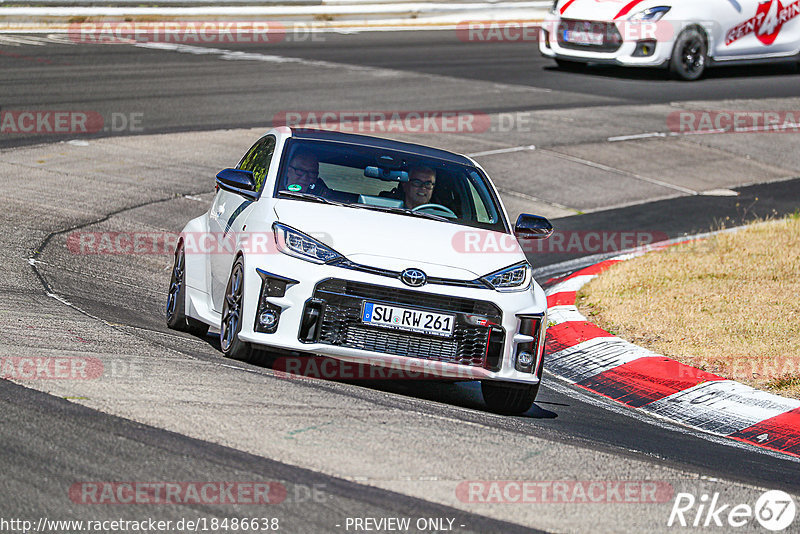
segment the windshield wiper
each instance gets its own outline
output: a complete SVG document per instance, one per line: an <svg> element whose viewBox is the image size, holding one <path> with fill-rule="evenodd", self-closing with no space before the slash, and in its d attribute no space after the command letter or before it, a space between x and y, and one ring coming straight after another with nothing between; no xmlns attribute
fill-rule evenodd
<svg viewBox="0 0 800 534"><path fill-rule="evenodd" d="M437 215L419 211L415 212L405 208L382 206L378 206L366 204L350 204L350 206L365 209L369 209L398 214L426 218L441 221L449 222L451 219Z"/></svg>
<svg viewBox="0 0 800 534"><path fill-rule="evenodd" d="M327 199L323 197L308 193L298 192L286 190L281 190L277 193L293 198L311 201L328 204L342 206L344 204Z"/></svg>
<svg viewBox="0 0 800 534"><path fill-rule="evenodd" d="M419 211L415 212L405 208L385 206L378 206L366 204L361 204L353 203L347 204L335 201L319 196L308 193L290 191L288 190L280 190L278 194L294 198L333 205L351 207L374 210L397 214L425 218L440 221L450 222L451 219L437 215Z"/></svg>
<svg viewBox="0 0 800 534"><path fill-rule="evenodd" d="M452 219L442 216L425 212L420 211L416 211L407 210L405 213L409 215L414 216L436 220L440 221L451 222Z"/></svg>

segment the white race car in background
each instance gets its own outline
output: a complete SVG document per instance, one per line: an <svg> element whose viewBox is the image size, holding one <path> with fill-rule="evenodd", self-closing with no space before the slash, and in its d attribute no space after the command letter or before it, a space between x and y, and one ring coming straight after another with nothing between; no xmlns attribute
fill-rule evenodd
<svg viewBox="0 0 800 534"><path fill-rule="evenodd" d="M555 0L553 7L543 23L539 42L541 54L556 60L563 68L588 63L608 63L626 66L667 67L676 77L686 80L695 80L701 77L707 66L725 64L796 60L800 59L800 1L760 0Z"/></svg>
<svg viewBox="0 0 800 534"><path fill-rule="evenodd" d="M350 134L279 127L268 132L244 156L237 167L217 174L217 193L209 212L187 223L177 245L166 311L168 327L200 334L219 328L222 353L234 359L251 360L256 349L326 356L337 360L418 371L448 380L480 380L487 407L501 413L523 413L533 405L542 375L547 302L517 239L548 237L553 229L543 217L522 214L512 228L494 186L477 163L467 157L424 146ZM419 196L428 191L424 205L407 206L410 187ZM418 171L431 180L421 181Z"/></svg>

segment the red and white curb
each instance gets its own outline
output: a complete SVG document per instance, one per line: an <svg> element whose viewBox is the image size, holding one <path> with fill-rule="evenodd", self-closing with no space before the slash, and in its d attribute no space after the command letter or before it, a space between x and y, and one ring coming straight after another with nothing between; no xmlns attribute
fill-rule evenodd
<svg viewBox="0 0 800 534"><path fill-rule="evenodd" d="M680 363L635 345L601 329L579 313L575 304L576 292L592 279L615 263L644 253L638 252L603 261L573 273L546 290L549 322L546 345L548 371L558 377L635 409L700 430L795 456L800 458L800 401L771 394Z"/></svg>

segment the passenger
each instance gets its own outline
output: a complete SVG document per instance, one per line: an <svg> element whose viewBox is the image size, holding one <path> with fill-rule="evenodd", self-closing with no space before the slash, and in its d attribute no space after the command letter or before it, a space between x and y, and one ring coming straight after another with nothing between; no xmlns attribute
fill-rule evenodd
<svg viewBox="0 0 800 534"><path fill-rule="evenodd" d="M433 192L436 182L436 174L434 170L428 167L413 167L409 173L409 181L401 184L403 192L404 207L407 209L413 209L424 204L430 203Z"/></svg>

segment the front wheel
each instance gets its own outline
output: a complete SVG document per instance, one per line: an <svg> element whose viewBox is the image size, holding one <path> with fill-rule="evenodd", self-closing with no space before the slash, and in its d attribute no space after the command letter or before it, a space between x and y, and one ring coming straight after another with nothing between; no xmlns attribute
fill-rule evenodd
<svg viewBox="0 0 800 534"><path fill-rule="evenodd" d="M241 341L238 336L241 330L243 317L244 272L243 261L240 256L234 263L226 289L223 306L220 330L220 344L222 352L225 356L233 359L247 361L251 358L253 351L252 346L248 343Z"/></svg>
<svg viewBox="0 0 800 534"><path fill-rule="evenodd" d="M489 381L481 381L481 388L484 401L490 411L500 414L507 415L519 415L528 411L533 405L539 389L539 384L529 385L512 385Z"/></svg>
<svg viewBox="0 0 800 534"><path fill-rule="evenodd" d="M194 335L203 336L208 332L208 325L191 317L185 316L185 256L183 243L180 243L175 253L175 257L168 294L166 309L166 318L167 326L172 329L186 332Z"/></svg>
<svg viewBox="0 0 800 534"><path fill-rule="evenodd" d="M705 37L699 29L695 28L688 28L681 33L676 40L670 62L670 71L673 76L686 81L693 81L699 79L703 74L707 65L708 60L707 53L707 42Z"/></svg>

